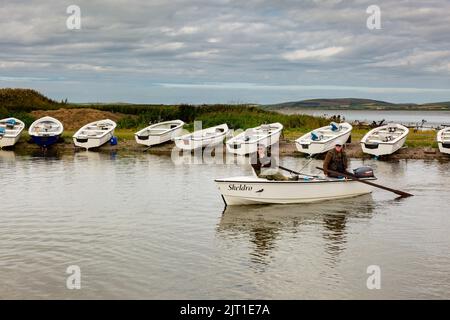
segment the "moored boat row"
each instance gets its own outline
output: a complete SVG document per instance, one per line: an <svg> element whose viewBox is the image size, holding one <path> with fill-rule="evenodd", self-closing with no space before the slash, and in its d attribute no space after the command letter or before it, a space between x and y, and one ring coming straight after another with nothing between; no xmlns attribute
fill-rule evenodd
<svg viewBox="0 0 450 320"><path fill-rule="evenodd" d="M184 150L192 150L220 145L225 141L227 152L239 155L246 155L256 152L257 146L262 145L266 147L274 145L279 141L283 128L282 123L263 124L257 127L250 128L233 137L232 132L226 123L185 134L183 134L183 127L185 123L181 120L173 120L153 124L135 133L135 142L149 147L165 143L169 141L174 141L177 147ZM296 140L295 144L298 151L311 156L329 151L337 144L343 145L351 141L352 124L346 122L338 123L333 122L329 125L308 132ZM370 130L360 141L363 152L377 157L392 154L402 148L407 138L409 131L407 127L393 122ZM87 124L78 130L73 136L74 145L87 150L100 147L108 142L115 143L114 131L117 125L113 120L105 119ZM63 124L57 119L46 116L35 121L31 125L28 132L33 142L44 148L48 148L58 141L64 130ZM14 146L20 138L25 125L21 120L13 118L0 119L0 148ZM450 127L438 131L437 140L440 152L450 154Z"/></svg>

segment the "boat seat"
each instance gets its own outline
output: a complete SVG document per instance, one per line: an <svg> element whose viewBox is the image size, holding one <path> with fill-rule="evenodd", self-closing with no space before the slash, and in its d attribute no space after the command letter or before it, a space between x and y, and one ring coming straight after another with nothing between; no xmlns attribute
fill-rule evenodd
<svg viewBox="0 0 450 320"><path fill-rule="evenodd" d="M1 127L0 128L0 136L1 136L5 135L6 131L5 128Z"/></svg>
<svg viewBox="0 0 450 320"><path fill-rule="evenodd" d="M331 131L336 132L340 131L342 128L342 126L337 124L338 123L332 122L330 123Z"/></svg>
<svg viewBox="0 0 450 320"><path fill-rule="evenodd" d="M318 141L322 140L323 136L322 134L319 134L315 132L311 132L311 140L314 141Z"/></svg>

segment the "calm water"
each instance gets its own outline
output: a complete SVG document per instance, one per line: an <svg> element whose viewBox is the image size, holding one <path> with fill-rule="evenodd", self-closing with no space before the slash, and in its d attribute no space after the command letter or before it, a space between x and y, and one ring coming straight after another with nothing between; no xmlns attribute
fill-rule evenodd
<svg viewBox="0 0 450 320"><path fill-rule="evenodd" d="M414 193L415 197L399 200L389 193L376 190L373 195L309 205L230 207L224 212L222 201L213 182L213 178L251 173L249 167L240 165L174 165L169 157L144 154L123 156L95 153L82 153L54 158L22 156L0 150L1 203L0 226L0 298L141 298L154 299L267 298L272 299L335 298L450 298L450 216L448 211L450 200L450 162L403 161L392 163L365 161L375 168L380 182ZM81 290L66 290L66 267L77 264L81 269ZM366 285L368 265L379 265L382 273L381 290L367 290ZM301 168L306 159L284 158L282 163L293 168ZM352 167L360 166L362 161L352 161ZM311 169L319 162L309 164Z"/></svg>
<svg viewBox="0 0 450 320"><path fill-rule="evenodd" d="M340 115L348 121L354 121L356 120L369 122L385 120L387 122L397 122L410 125L420 124L424 120L428 121L423 126L435 127L444 124L450 125L450 111L409 111L393 110L389 111L385 110L328 110L307 109L303 110L298 110L294 112L287 112L290 113L302 113L317 116L323 116L330 117L334 115Z"/></svg>

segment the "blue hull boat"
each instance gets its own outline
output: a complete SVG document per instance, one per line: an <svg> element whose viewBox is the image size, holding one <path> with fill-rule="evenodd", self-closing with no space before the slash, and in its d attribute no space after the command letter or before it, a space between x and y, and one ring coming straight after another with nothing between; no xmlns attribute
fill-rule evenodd
<svg viewBox="0 0 450 320"><path fill-rule="evenodd" d="M50 136L46 137L40 136L33 136L31 137L33 141L33 142L42 147L46 148L58 142L60 136L59 135L57 136Z"/></svg>
<svg viewBox="0 0 450 320"><path fill-rule="evenodd" d="M32 139L34 143L44 148L47 148L59 141L58 140L63 132L63 127L62 123L58 120L54 118L50 117L44 117L37 120L30 126L29 130L29 134Z"/></svg>

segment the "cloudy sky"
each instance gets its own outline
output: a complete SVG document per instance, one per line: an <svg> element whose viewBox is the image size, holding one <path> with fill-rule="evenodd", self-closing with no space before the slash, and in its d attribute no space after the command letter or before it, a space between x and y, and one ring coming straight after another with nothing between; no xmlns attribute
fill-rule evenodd
<svg viewBox="0 0 450 320"><path fill-rule="evenodd" d="M396 102L432 102L450 100L450 0L270 0L89 0L44 0L36 1L16 0L0 2L0 87L21 87L34 88L55 99L67 98L73 102L107 102L118 101L156 103L235 103L242 102L269 103L316 98L345 97L359 97L379 99ZM81 8L81 30L69 30L66 25L67 7L74 4ZM366 24L369 14L365 10L371 5L378 5L381 10L381 30L369 30Z"/></svg>

